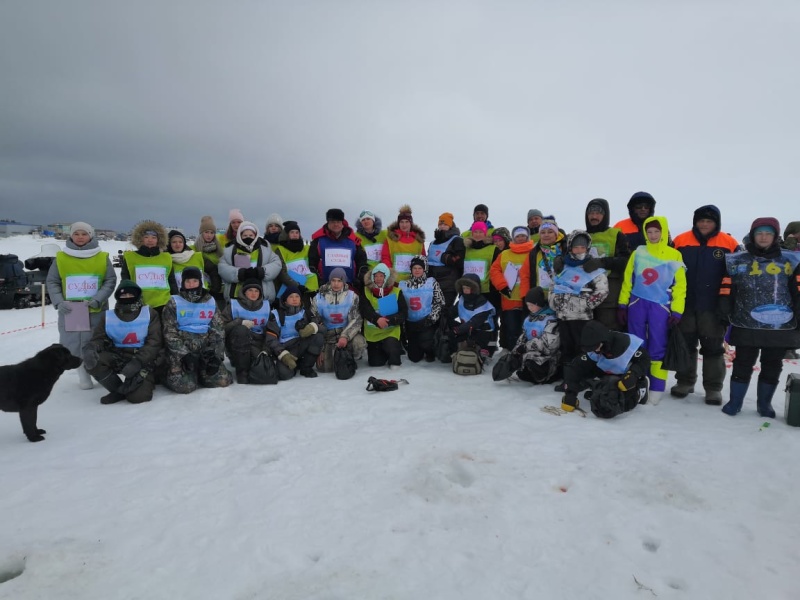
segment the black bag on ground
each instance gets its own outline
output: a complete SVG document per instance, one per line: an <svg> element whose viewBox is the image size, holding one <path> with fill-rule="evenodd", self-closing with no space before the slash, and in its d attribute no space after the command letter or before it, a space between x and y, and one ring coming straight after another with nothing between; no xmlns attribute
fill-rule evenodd
<svg viewBox="0 0 800 600"><path fill-rule="evenodd" d="M368 382L366 389L368 391L390 391L397 390L399 386L397 381L392 380L378 379L374 377L369 377Z"/></svg>
<svg viewBox="0 0 800 600"><path fill-rule="evenodd" d="M517 371L520 369L522 361L520 356L512 352L509 352L502 356L495 364L492 370L492 377L493 381L501 381L507 379Z"/></svg>
<svg viewBox="0 0 800 600"><path fill-rule="evenodd" d="M337 348L334 349L333 358L335 377L340 380L346 380L351 378L355 375L357 368L357 364L352 351L348 348Z"/></svg>
<svg viewBox="0 0 800 600"><path fill-rule="evenodd" d="M277 368L271 355L267 351L262 351L251 363L249 374L249 383L259 385L270 385L277 384L279 380Z"/></svg>
<svg viewBox="0 0 800 600"><path fill-rule="evenodd" d="M692 357L683 335L676 326L669 331L666 353L662 362L662 368L668 371L688 371L692 366Z"/></svg>
<svg viewBox="0 0 800 600"><path fill-rule="evenodd" d="M442 327L438 327L434 335L434 349L437 360L443 363L450 363L452 360L452 349L450 344L450 340Z"/></svg>
<svg viewBox="0 0 800 600"><path fill-rule="evenodd" d="M619 389L618 384L620 377L608 375L592 382L590 402L592 413L599 418L608 419L629 411L636 407L639 402L639 390L638 386L627 392L623 392Z"/></svg>

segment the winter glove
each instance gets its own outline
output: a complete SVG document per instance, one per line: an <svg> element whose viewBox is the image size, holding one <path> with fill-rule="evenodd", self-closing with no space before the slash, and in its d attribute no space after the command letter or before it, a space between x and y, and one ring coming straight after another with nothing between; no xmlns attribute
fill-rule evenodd
<svg viewBox="0 0 800 600"><path fill-rule="evenodd" d="M97 300L93 299L88 302L88 307L95 310L99 309L101 307L101 303Z"/></svg>
<svg viewBox="0 0 800 600"><path fill-rule="evenodd" d="M617 321L621 326L626 327L628 323L628 305L619 305L617 308L617 316L616 314Z"/></svg>
<svg viewBox="0 0 800 600"><path fill-rule="evenodd" d="M87 345L83 351L83 365L86 370L90 371L96 367L98 363L99 359L99 352L97 348L93 345Z"/></svg>
<svg viewBox="0 0 800 600"><path fill-rule="evenodd" d="M237 277L239 282L243 282L247 280L248 278L248 274L250 270L250 268L239 268L238 270Z"/></svg>
<svg viewBox="0 0 800 600"><path fill-rule="evenodd" d="M254 321L246 319L242 319L241 325L245 326L248 329L252 329L255 325Z"/></svg>
<svg viewBox="0 0 800 600"><path fill-rule="evenodd" d="M638 378L635 374L630 371L627 371L617 384L618 387L621 391L626 392L634 388L637 384Z"/></svg>
<svg viewBox="0 0 800 600"><path fill-rule="evenodd" d="M554 273L561 273L564 268L564 260L562 256L558 256L553 259L552 265Z"/></svg>
<svg viewBox="0 0 800 600"><path fill-rule="evenodd" d="M183 370L188 373L193 373L197 371L200 360L199 356L195 354L190 353L185 355L181 358L181 365Z"/></svg>
<svg viewBox="0 0 800 600"><path fill-rule="evenodd" d="M64 315L66 315L72 312L72 308L66 301L61 303L60 303L57 308L59 314Z"/></svg>
<svg viewBox="0 0 800 600"><path fill-rule="evenodd" d="M298 330L302 339L313 335L317 333L318 327L316 323L309 323L303 327Z"/></svg>
<svg viewBox="0 0 800 600"><path fill-rule="evenodd" d="M512 295L512 290L508 287L506 287L501 290L499 290L499 293L505 296L510 299Z"/></svg>
<svg viewBox="0 0 800 600"><path fill-rule="evenodd" d="M682 318L682 314L673 311L668 318L668 327L672 328L678 325Z"/></svg>
<svg viewBox="0 0 800 600"><path fill-rule="evenodd" d="M286 350L285 350L280 353L278 357L281 362L289 368L293 370L297 368L297 359L291 354Z"/></svg>
<svg viewBox="0 0 800 600"><path fill-rule="evenodd" d="M581 266L585 272L592 272L604 268L602 259L594 257L591 257L584 262Z"/></svg>
<svg viewBox="0 0 800 600"><path fill-rule="evenodd" d="M249 269L250 273L250 278L260 280L264 280L264 272L263 268L259 267L253 267Z"/></svg>
<svg viewBox="0 0 800 600"><path fill-rule="evenodd" d="M120 372L126 379L132 377L138 373L142 368L142 364L138 359L134 358L129 361Z"/></svg>

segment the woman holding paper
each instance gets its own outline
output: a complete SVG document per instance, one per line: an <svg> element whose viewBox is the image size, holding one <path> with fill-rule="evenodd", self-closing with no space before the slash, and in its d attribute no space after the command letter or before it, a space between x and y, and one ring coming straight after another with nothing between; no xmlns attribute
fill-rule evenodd
<svg viewBox="0 0 800 600"><path fill-rule="evenodd" d="M519 226L514 228L512 232L513 240L508 249L503 251L493 263L490 269L490 276L493 287L500 293L502 312L501 319L500 346L510 351L514 346L521 332L522 323L525 316L523 312L523 297L520 292L519 271L533 247L527 226Z"/></svg>
<svg viewBox="0 0 800 600"><path fill-rule="evenodd" d="M86 222L77 222L72 224L64 250L58 253L48 272L46 286L53 305L58 311L59 342L70 350L73 355L82 357L82 346L90 341L92 328L99 322L102 312L108 308L107 300L114 291L116 283L116 275L107 252L102 252L94 235L94 228ZM81 389L91 389L93 385L91 378L82 364L78 371Z"/></svg>

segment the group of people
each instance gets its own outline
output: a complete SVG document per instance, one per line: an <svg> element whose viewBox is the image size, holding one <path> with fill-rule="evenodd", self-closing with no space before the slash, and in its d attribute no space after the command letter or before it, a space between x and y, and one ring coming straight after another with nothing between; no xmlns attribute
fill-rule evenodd
<svg viewBox="0 0 800 600"><path fill-rule="evenodd" d="M739 413L759 354L758 413L774 418L771 404L786 353L800 346L800 252L796 252L800 221L789 224L782 239L776 218L756 218L742 246L722 230L720 209L708 204L695 210L691 229L673 238L665 218L656 214L654 196L639 191L628 201L628 217L611 227L609 202L595 198L586 205L584 226L566 233L553 218L536 209L528 211L527 225L494 228L486 204L476 205L468 231L460 232L451 213L441 214L429 245L408 204L386 228L375 212L363 210L352 228L341 209L328 209L322 226L304 241L298 223L270 214L263 232L237 209L231 211L223 234L209 215L201 218L196 243L189 249L185 235L149 220L138 223L131 232L132 250L123 253L119 286L108 255L100 250L89 223L73 223L66 246L53 263L47 279L49 295L58 311L61 341L85 362L80 372L81 387L92 387L92 376L109 391L102 403L149 401L158 382L179 393L230 385L234 378L223 363L227 355L238 383L249 383L255 363L272 359L281 380L333 371L337 352L359 360L366 350L368 366L400 366L403 354L411 361L449 361L459 352L473 351L482 364L498 352L513 366L512 378L539 384L559 382L564 411L579 407L578 393L591 386L592 405L605 393L624 411L642 402L658 403L666 389L667 374L662 365L670 333L680 332L691 351L691 367L678 374L670 395L681 398L694 392L698 378L697 357L703 355L702 382L706 404L721 405L725 374L724 345L726 334L736 349L728 401L721 410L730 415ZM67 331L64 322L75 301L87 303L92 331ZM117 301L112 311L107 306L112 293Z"/></svg>

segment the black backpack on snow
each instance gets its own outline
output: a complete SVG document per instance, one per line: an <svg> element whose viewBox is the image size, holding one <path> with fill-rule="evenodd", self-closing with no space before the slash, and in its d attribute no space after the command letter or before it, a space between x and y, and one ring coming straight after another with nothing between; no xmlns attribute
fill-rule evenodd
<svg viewBox="0 0 800 600"><path fill-rule="evenodd" d="M357 368L357 364L352 351L348 348L337 348L334 349L333 358L334 372L337 379L342 380L350 379L355 375Z"/></svg>

